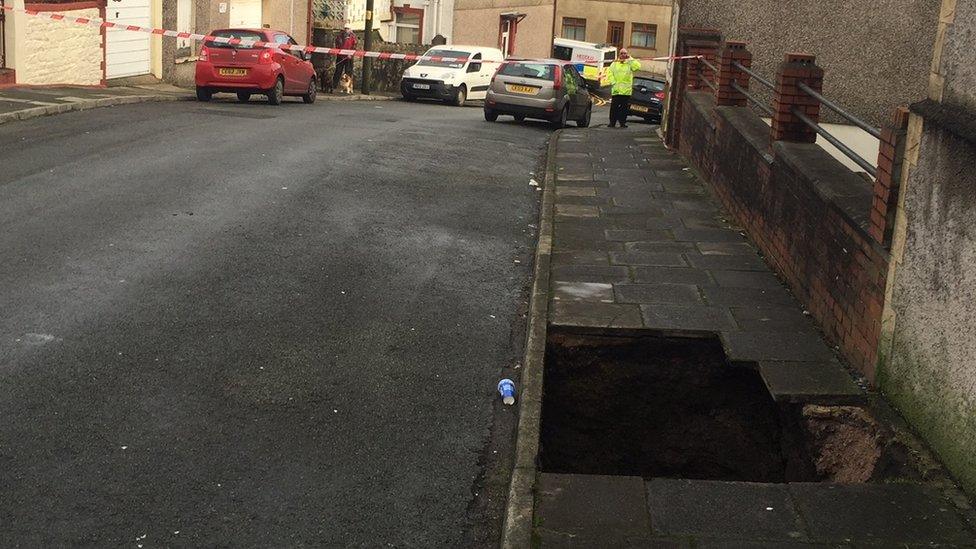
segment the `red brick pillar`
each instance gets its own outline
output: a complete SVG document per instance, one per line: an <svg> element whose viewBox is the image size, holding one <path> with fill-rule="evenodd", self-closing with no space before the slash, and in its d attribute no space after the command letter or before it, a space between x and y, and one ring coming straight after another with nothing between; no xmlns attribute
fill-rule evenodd
<svg viewBox="0 0 976 549"><path fill-rule="evenodd" d="M698 59L692 59L686 61L687 79L687 88L693 90L705 89L710 91L711 89L701 82L702 77L714 82L716 78L714 71ZM719 41L706 40L697 40L689 42L689 46L687 55L698 55L704 57L711 65L716 66L720 45Z"/></svg>
<svg viewBox="0 0 976 549"><path fill-rule="evenodd" d="M739 41L727 41L722 47L719 67L720 71L718 78L717 105L747 107L747 98L732 86L733 82L743 89L748 89L750 76L734 65L735 61L747 68L751 68L752 54L746 48L747 43Z"/></svg>
<svg viewBox="0 0 976 549"><path fill-rule="evenodd" d="M792 113L793 109L798 109L814 122L819 122L820 102L799 89L797 85L802 82L818 93L822 92L823 70L815 64L815 56L797 53L789 53L778 67L773 102L773 111L771 139L775 141L807 142L812 143L816 141L817 133Z"/></svg>
<svg viewBox="0 0 976 549"><path fill-rule="evenodd" d="M664 119L664 128L665 144L672 148L677 146L681 115L683 97L685 92L689 87L688 83L690 74L694 75L695 85L694 89L698 88L697 63L693 60L679 60L672 64L671 81L667 96ZM707 55L710 51L713 60L722 41L721 34L718 30L686 27L680 27L678 33L674 56L700 55Z"/></svg>
<svg viewBox="0 0 976 549"><path fill-rule="evenodd" d="M903 106L896 109L891 125L882 128L880 144L877 175L874 187L874 197L870 220L869 232L874 239L885 246L890 246L899 192L909 117L909 110Z"/></svg>

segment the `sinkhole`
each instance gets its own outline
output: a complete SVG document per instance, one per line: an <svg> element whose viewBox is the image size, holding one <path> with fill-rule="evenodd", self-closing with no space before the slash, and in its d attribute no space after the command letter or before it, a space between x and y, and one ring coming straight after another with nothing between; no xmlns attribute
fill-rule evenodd
<svg viewBox="0 0 976 549"><path fill-rule="evenodd" d="M574 333L553 331L547 341L539 463L543 473L614 475L775 483L792 482L863 482L916 477L905 463L906 451L864 407L776 403L768 392L757 369L728 363L718 339Z"/></svg>

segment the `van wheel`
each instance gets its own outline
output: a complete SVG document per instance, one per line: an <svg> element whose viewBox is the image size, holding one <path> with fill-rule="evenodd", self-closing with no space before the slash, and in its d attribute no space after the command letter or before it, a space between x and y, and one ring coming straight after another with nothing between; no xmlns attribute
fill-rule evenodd
<svg viewBox="0 0 976 549"><path fill-rule="evenodd" d="M592 106L588 106L582 118L577 121L577 126L585 128L589 126L591 120Z"/></svg>
<svg viewBox="0 0 976 549"><path fill-rule="evenodd" d="M553 129L561 129L565 127L567 122L568 116L568 106L562 109L557 117L551 121L551 125Z"/></svg>
<svg viewBox="0 0 976 549"><path fill-rule="evenodd" d="M237 92L237 97L240 102L248 102L251 96L251 93L247 92Z"/></svg>
<svg viewBox="0 0 976 549"><path fill-rule="evenodd" d="M464 106L466 99L466 87L462 84L457 90L453 99L452 104L459 107Z"/></svg>
<svg viewBox="0 0 976 549"><path fill-rule="evenodd" d="M315 78L314 77L310 80L308 88L306 92L302 97L303 101L307 104L311 104L315 102L317 94L317 90L318 86Z"/></svg>
<svg viewBox="0 0 976 549"><path fill-rule="evenodd" d="M268 91L267 95L268 103L271 105L280 105L282 101L283 97L283 82L281 78L277 78L276 82L274 87Z"/></svg>
<svg viewBox="0 0 976 549"><path fill-rule="evenodd" d="M489 122L493 122L497 121L498 117L499 116L497 112L486 109L484 111L484 116L485 120Z"/></svg>
<svg viewBox="0 0 976 549"><path fill-rule="evenodd" d="M200 87L196 87L196 94L198 101L204 102L208 102L212 99L213 93L210 89Z"/></svg>

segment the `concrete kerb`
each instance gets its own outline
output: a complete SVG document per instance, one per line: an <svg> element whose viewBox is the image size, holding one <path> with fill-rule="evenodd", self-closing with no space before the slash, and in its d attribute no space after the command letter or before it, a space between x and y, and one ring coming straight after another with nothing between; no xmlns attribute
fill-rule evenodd
<svg viewBox="0 0 976 549"><path fill-rule="evenodd" d="M533 284L531 291L526 348L521 379L519 423L517 427L516 458L511 480L502 532L501 547L507 549L519 549L531 546L534 511L534 488L536 476L536 462L539 446L543 381L543 370L548 322L549 284L554 214L556 150L561 131L555 131L550 139L547 154Z"/></svg>
<svg viewBox="0 0 976 549"><path fill-rule="evenodd" d="M0 114L0 124L74 111L80 111L98 108L139 103L173 101L197 101L193 95L166 94L149 94L145 95L133 95L94 99L70 103L30 108L12 112ZM389 101L399 99L395 96L377 95L358 95L334 96L319 96L318 99L325 101Z"/></svg>
<svg viewBox="0 0 976 549"><path fill-rule="evenodd" d="M150 102L176 101L181 100L195 100L192 96L152 94L153 95L134 95L95 99L71 103L31 108L8 113L0 114L0 124L19 120L23 120L73 111L79 111L112 106Z"/></svg>

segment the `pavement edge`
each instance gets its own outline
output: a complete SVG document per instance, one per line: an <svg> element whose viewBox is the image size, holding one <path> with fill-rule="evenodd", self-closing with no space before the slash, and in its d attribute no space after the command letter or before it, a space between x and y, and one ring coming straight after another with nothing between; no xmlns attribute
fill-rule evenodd
<svg viewBox="0 0 976 549"><path fill-rule="evenodd" d="M21 120L26 120L39 117L74 111L80 111L98 108L139 103L188 100L196 100L193 96L151 94L153 95L136 95L101 98L88 101L61 104L25 109L4 114L0 114L0 124Z"/></svg>
<svg viewBox="0 0 976 549"><path fill-rule="evenodd" d="M515 462L510 485L500 546L505 549L519 549L531 546L534 512L534 488L536 476L536 462L539 446L543 385L543 370L548 324L549 285L554 213L556 149L562 130L553 133L548 144L539 229L531 293L526 345L521 378L520 410L516 436Z"/></svg>

